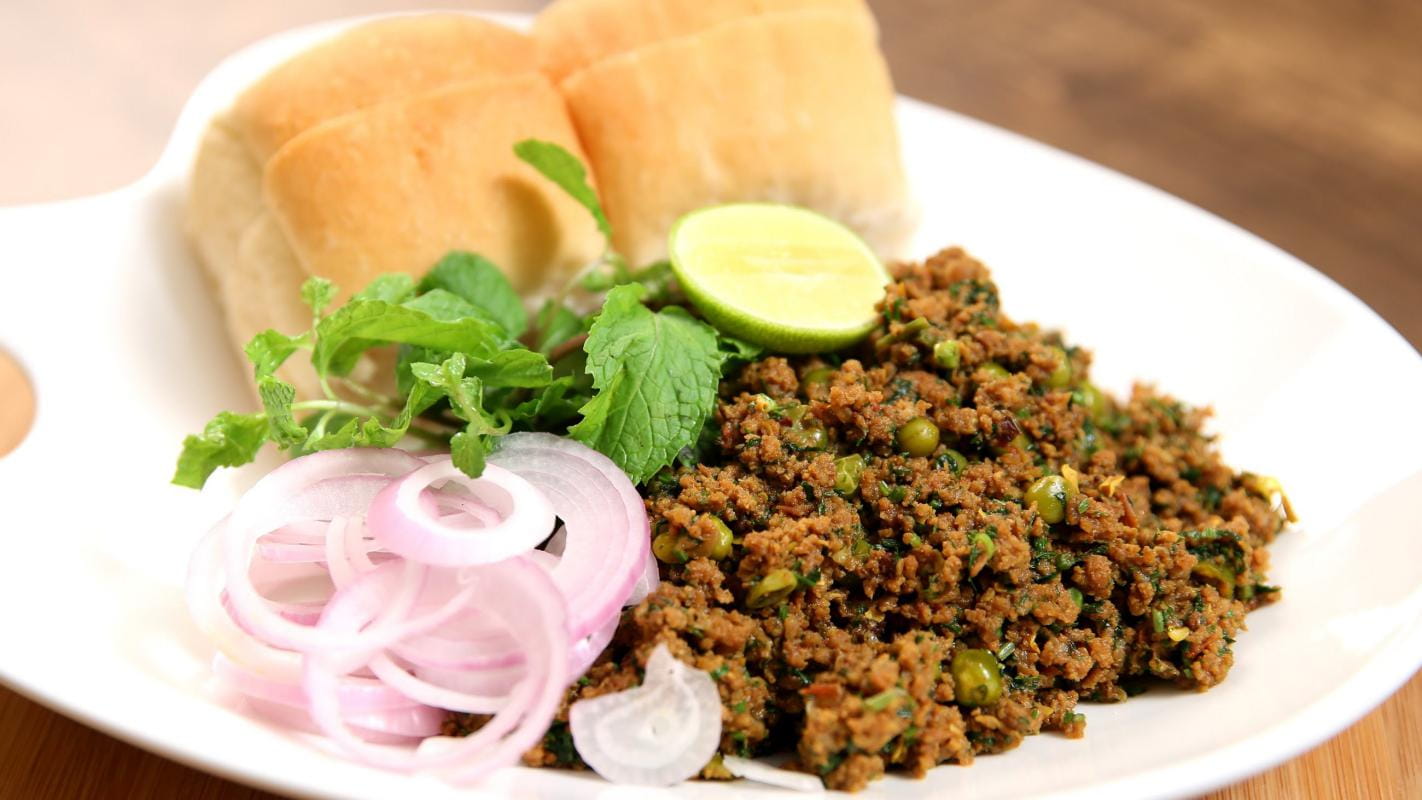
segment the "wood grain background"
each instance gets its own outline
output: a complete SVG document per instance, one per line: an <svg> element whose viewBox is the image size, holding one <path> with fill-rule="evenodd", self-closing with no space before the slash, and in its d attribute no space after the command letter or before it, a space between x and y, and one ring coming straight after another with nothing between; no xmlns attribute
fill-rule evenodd
<svg viewBox="0 0 1422 800"><path fill-rule="evenodd" d="M1422 4L1414 0L1091 0L871 0L880 19L884 44L900 90L1053 144L1161 187L1251 230L1321 269L1374 307L1414 345L1422 343L1422 30ZM8 0L0 8L0 205L56 199L115 188L136 178L155 160L185 96L219 57L269 32L326 18L427 6L419 0L252 0L218 5L176 0ZM0 688L0 797L46 800L103 797L268 798L272 796L188 769L108 738ZM1213 796L1230 800L1297 798L1422 798L1422 680L1420 675L1377 711L1317 750ZM22 402L10 374L0 365L0 443L6 440ZM477 5L518 11L540 3L508 0Z"/></svg>

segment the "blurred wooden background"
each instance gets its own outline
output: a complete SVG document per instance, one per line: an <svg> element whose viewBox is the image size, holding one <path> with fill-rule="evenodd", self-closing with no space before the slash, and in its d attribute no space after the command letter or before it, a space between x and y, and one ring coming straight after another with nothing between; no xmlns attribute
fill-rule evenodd
<svg viewBox="0 0 1422 800"><path fill-rule="evenodd" d="M1321 269L1374 307L1415 345L1422 343L1422 43L1422 4L1414 0L1165 0L1145 4L1134 0L871 0L880 19L884 44L900 90L1047 142L1152 183L1249 229ZM135 179L155 160L189 90L224 54L273 31L328 18L428 6L418 0L251 0L224 4L167 0L4 0L0 10L0 205L53 200L115 188ZM0 689L0 797L46 800L104 797L262 798L270 796L193 771L119 743ZM1313 797L1422 798L1422 677L1415 677L1402 692L1342 735L1311 753L1212 797L1232 800ZM529 11L542 3L509 0L460 5Z"/></svg>

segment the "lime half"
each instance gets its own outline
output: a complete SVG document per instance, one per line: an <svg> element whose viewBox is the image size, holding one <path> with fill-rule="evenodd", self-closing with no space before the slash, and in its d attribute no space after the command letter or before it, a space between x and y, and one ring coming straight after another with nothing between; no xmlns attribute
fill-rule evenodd
<svg viewBox="0 0 1422 800"><path fill-rule="evenodd" d="M672 227L668 247L673 270L686 295L710 321L724 331L775 351L790 353L822 352L842 348L865 336L878 320L875 305L881 301L890 278L882 264L858 236L838 223L806 209L784 205L749 203L711 207L687 214Z"/></svg>

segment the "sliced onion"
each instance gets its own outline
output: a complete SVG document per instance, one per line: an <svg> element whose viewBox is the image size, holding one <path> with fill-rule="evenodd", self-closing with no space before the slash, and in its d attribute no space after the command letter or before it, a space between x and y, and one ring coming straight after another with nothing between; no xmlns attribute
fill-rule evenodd
<svg viewBox="0 0 1422 800"><path fill-rule="evenodd" d="M376 540L392 553L429 565L455 567L494 563L532 550L547 537L553 526L554 513L546 498L520 476L494 464L487 464L480 478L471 480L449 461L436 460L387 485L370 505L366 523ZM476 531L451 525L434 516L421 502L422 493L432 485L441 481L459 483L502 517L499 523Z"/></svg>
<svg viewBox="0 0 1422 800"><path fill-rule="evenodd" d="M512 435L478 480L466 479L445 456L422 460L396 450L329 451L296 459L264 477L198 545L190 564L186 597L194 619L219 650L213 668L222 683L241 694L259 714L300 729L314 729L361 762L397 769L434 771L455 781L473 780L517 759L543 736L569 685L598 658L615 633L623 604L656 584L645 510L630 481L606 459L583 445L540 434ZM454 740L437 735L446 710L494 715L471 736ZM562 517L561 552L534 549L548 537L556 516ZM429 742L413 749L391 749L384 744Z"/></svg>
<svg viewBox="0 0 1422 800"><path fill-rule="evenodd" d="M659 570L656 559L648 557L645 561L642 573L635 584L625 605L630 606L637 605L659 587L660 583Z"/></svg>
<svg viewBox="0 0 1422 800"><path fill-rule="evenodd" d="M707 673L684 665L672 656L664 644L659 644L650 656L641 687L576 702L569 709L569 725L578 754L595 772L614 783L659 786L668 786L696 775L716 753L721 731L721 702L715 683Z"/></svg>
<svg viewBox="0 0 1422 800"><path fill-rule="evenodd" d="M445 713L436 709L421 707L414 709L351 715L347 719L350 728L366 742L375 745L406 745L440 734ZM243 700L258 715L289 728L312 733L321 733L304 708L266 701L253 697L247 697Z"/></svg>
<svg viewBox="0 0 1422 800"><path fill-rule="evenodd" d="M213 659L214 674L229 687L249 697L273 703L302 708L307 706L307 698L298 681L279 681L252 673L219 654ZM350 677L342 681L338 689L340 707L343 714L409 708L421 704L408 696L378 680Z"/></svg>
<svg viewBox="0 0 1422 800"><path fill-rule="evenodd" d="M514 759L544 735L567 684L568 644L563 604L546 571L521 557L481 569L481 609L499 620L528 650L530 668L505 705L483 727L457 745L433 754L392 752L368 746L347 724L339 708L339 674L322 655L308 655L305 662L303 685L310 700L311 717L330 739L363 762L398 769L451 769L453 774L472 780L487 771L512 762L503 757L512 746ZM337 629L358 627L370 621L369 609L360 608L343 589L334 596L318 626Z"/></svg>
<svg viewBox="0 0 1422 800"><path fill-rule="evenodd" d="M617 614L627 601L650 556L650 527L644 504L630 480L610 459L580 443L547 434L521 433L504 436L490 460L519 474L546 494L566 529L564 549L554 577L570 604L570 630L575 638L586 636L606 624L608 618Z"/></svg>
<svg viewBox="0 0 1422 800"><path fill-rule="evenodd" d="M825 788L821 780L810 774L777 768L751 759L727 755L722 755L722 762L726 769L734 776L776 787L805 792L824 792Z"/></svg>
<svg viewBox="0 0 1422 800"><path fill-rule="evenodd" d="M379 488L372 476L399 477L419 468L424 462L398 450L352 449L318 452L283 464L256 483L237 504L224 529L223 548L226 564L226 586L234 610L245 626L267 642L289 649L306 650L368 646L357 633L336 636L316 626L303 626L285 619L267 606L245 572L258 538L295 521L329 520L337 516L354 516L365 512Z"/></svg>

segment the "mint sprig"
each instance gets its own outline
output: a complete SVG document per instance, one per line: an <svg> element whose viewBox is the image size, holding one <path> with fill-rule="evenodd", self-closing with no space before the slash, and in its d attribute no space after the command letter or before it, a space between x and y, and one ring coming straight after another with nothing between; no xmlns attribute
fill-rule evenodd
<svg viewBox="0 0 1422 800"><path fill-rule="evenodd" d="M391 447L414 435L436 447L448 447L455 465L471 476L479 476L498 437L514 429L567 434L609 456L638 483L644 481L679 455L699 452L725 364L756 358L760 348L721 334L676 304L669 267L664 261L633 271L611 246L612 229L579 159L556 144L528 139L515 145L515 153L588 209L608 243L602 257L580 278L585 289L608 292L602 309L588 317L575 313L559 300L548 301L531 322L518 294L495 265L475 253L451 252L418 281L405 274L382 275L332 310L339 289L328 280L314 277L301 286L301 299L313 311L310 329L292 334L267 329L245 346L264 408L256 414L218 413L199 434L185 438L172 482L200 488L216 469L250 463L268 442L293 455L349 447ZM373 348L398 347L394 398L350 378L361 357ZM321 390L319 398L300 398L279 371L298 352L309 357Z"/></svg>

